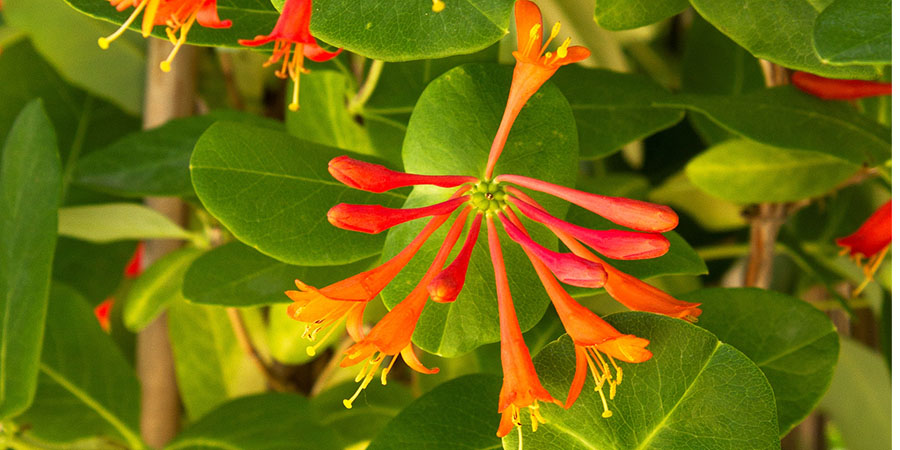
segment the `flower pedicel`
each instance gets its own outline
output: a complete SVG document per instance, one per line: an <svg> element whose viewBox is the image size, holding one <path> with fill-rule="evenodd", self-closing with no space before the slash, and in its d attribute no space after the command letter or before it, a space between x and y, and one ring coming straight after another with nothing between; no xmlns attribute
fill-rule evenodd
<svg viewBox="0 0 900 450"><path fill-rule="evenodd" d="M380 266L318 290L297 280L298 290L285 292L295 302L287 309L290 316L307 324L306 336L312 339L323 329L331 334L345 318L347 331L356 343L347 350L341 366L348 367L366 361L356 378L359 390L343 403L348 407L379 372L382 384L387 382L387 374L399 356L413 369L423 373L435 373L416 358L410 338L428 297L437 302L454 302L463 287L473 247L477 241L482 222L486 222L488 246L494 268L500 325L503 380L498 407L501 419L497 434L502 437L521 425L526 411L533 429L543 422L538 401L559 403L541 385L518 325L497 230L501 227L527 254L576 348L576 373L564 406L571 406L579 395L589 370L604 403L603 417L611 417L604 388L612 400L624 373L616 361L639 363L651 358L647 339L621 333L569 296L559 283L595 288L605 287L612 297L632 309L654 312L693 321L700 313L697 303L682 302L614 268L594 253L621 260L659 257L667 252L670 244L660 233L674 229L679 219L669 207L629 199L591 194L520 175L507 174L493 177L492 171L501 153L514 120L526 102L560 66L586 59L591 53L583 47L569 47L569 39L551 53L541 39L543 25L538 7L528 0L517 0L515 8L519 48L514 54L517 60L506 108L490 152L484 177L407 174L343 156L329 162L329 172L340 182L357 189L376 193L417 184L455 189L446 201L422 208L395 209L374 205L337 205L328 212L329 222L340 228L374 234L409 220L431 217L427 225L406 248ZM361 316L366 305L396 276L435 231L459 210L434 260L418 284L364 336ZM567 200L633 230L595 230L577 226L552 216L520 188L546 193ZM551 251L531 239L521 222L520 214L549 228L573 253ZM471 217L471 222L458 255L445 265ZM560 31L557 23L551 31L551 40Z"/></svg>

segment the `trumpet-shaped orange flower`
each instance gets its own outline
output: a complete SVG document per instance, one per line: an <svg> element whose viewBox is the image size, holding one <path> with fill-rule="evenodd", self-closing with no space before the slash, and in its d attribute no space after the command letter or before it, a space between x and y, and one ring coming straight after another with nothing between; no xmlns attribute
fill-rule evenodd
<svg viewBox="0 0 900 450"><path fill-rule="evenodd" d="M515 4L515 14L518 49L513 54L517 61L515 67L507 104L498 131L491 148L485 173L485 179L491 179L495 165L504 146L510 130L515 119L528 100L561 66L581 61L590 56L590 50L581 46L570 46L571 39L567 38L554 52L546 52L550 43L558 34L561 27L559 21L554 25L545 44L542 38L544 32L541 12L537 5L528 0L518 0Z"/></svg>
<svg viewBox="0 0 900 450"><path fill-rule="evenodd" d="M309 72L304 67L304 57L317 62L323 62L333 58L339 54L342 48L330 53L319 46L316 40L309 31L312 9L311 0L287 0L272 32L268 35L261 35L249 40L240 40L239 44L247 46L259 46L274 41L275 45L272 56L263 66L269 66L282 60L282 67L274 73L281 78L290 78L293 83L293 94L289 109L296 112L299 108L299 78L301 74Z"/></svg>
<svg viewBox="0 0 900 450"><path fill-rule="evenodd" d="M458 215L433 262L422 279L409 295L382 318L367 336L348 349L345 357L341 363L342 367L352 366L364 360L370 360L363 367L355 380L361 384L352 397L343 401L346 407L351 409L354 400L368 385L387 356L393 355L387 367L382 370L381 378L382 384L386 384L388 374L398 356L402 355L405 362L413 369L423 373L436 373L438 369L427 369L416 357L411 346L411 340L416 324L428 298L427 286L442 268L466 223L470 208L466 208Z"/></svg>
<svg viewBox="0 0 900 450"><path fill-rule="evenodd" d="M120 11L134 6L134 11L126 20L120 28L112 34L98 39L98 44L102 49L107 49L112 41L118 38L137 18L143 12L141 30L143 37L148 37L155 25L165 25L167 36L174 46L167 59L160 63L160 69L167 72L171 69L171 64L178 52L185 43L189 31L195 23L208 28L227 28L231 26L231 20L220 20L217 11L216 0L109 0L110 4Z"/></svg>
<svg viewBox="0 0 900 450"><path fill-rule="evenodd" d="M842 254L849 254L864 271L865 279L853 292L853 296L859 295L872 278L888 252L892 239L892 220L891 201L889 201L876 210L852 235L836 239L836 244L843 248ZM863 259L869 260L863 264Z"/></svg>
<svg viewBox="0 0 900 450"><path fill-rule="evenodd" d="M502 414L497 436L502 437L509 433L513 427L521 425L521 409L527 408L531 418L532 429L536 431L538 424L546 422L539 412L539 401L559 403L541 385L519 327L510 291L498 235L493 220L489 217L487 221L489 250L494 264L501 336L501 361L503 372L503 382L499 399L498 411Z"/></svg>

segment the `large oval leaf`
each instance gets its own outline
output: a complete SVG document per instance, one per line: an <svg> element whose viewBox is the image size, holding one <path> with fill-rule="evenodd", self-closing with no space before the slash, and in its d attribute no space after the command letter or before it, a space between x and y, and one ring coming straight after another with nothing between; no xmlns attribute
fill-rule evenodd
<svg viewBox="0 0 900 450"><path fill-rule="evenodd" d="M703 302L699 325L714 333L720 340L736 347L762 369L774 391L781 434L785 434L808 414L822 397L829 385L838 357L839 343L835 327L827 316L808 303L793 297L767 290L748 288L733 289L716 288L697 291L681 296L684 301Z"/></svg>
<svg viewBox="0 0 900 450"><path fill-rule="evenodd" d="M817 152L772 147L748 140L735 139L718 144L693 159L686 167L686 174L692 182L707 193L728 200L740 203L782 202L799 200L824 194L857 171L859 167L844 160Z"/></svg>
<svg viewBox="0 0 900 450"><path fill-rule="evenodd" d="M759 58L765 59L792 69L801 70L833 78L875 78L877 74L874 68L863 66L842 66L826 65L820 61L815 51L813 41L813 30L822 2L810 0L782 0L775 2L768 0L691 0L692 5L702 16L730 38Z"/></svg>
<svg viewBox="0 0 900 450"><path fill-rule="evenodd" d="M614 448L619 449L729 449L736 448L779 449L779 438L775 399L766 378L753 362L733 347L719 341L711 333L682 321L652 314L629 312L609 316L607 320L620 331L649 339L653 357L644 363L623 365L624 377L614 400L608 403L614 414L609 418L602 418L603 404L589 377L577 401L568 411L553 405L541 406L541 414L549 421L533 433L523 430L524 447L530 449L553 448L586 449ZM573 345L567 336L543 348L535 358L535 365L544 387L557 398L566 398L575 368ZM504 440L504 449L515 449L518 445L517 433L510 433Z"/></svg>
<svg viewBox="0 0 900 450"><path fill-rule="evenodd" d="M835 0L816 18L814 37L815 50L823 61L834 65L853 64L871 64L890 65L892 61L891 46L892 29L891 14L891 0Z"/></svg>
<svg viewBox="0 0 900 450"><path fill-rule="evenodd" d="M664 101L671 96L669 92L648 78L633 74L618 73L599 69L587 69L572 65L561 69L555 77L555 83L569 100L577 123L582 158L596 158L608 156L632 141L644 138L656 132L669 127L680 121L684 114L683 110L653 107L653 103Z"/></svg>
<svg viewBox="0 0 900 450"><path fill-rule="evenodd" d="M264 449L332 450L342 449L333 431L318 424L314 420L313 410L306 399L296 394L276 393L266 393L233 400L216 408L180 433L165 449L170 450L186 448L229 449L249 448Z"/></svg>
<svg viewBox="0 0 900 450"><path fill-rule="evenodd" d="M499 417L496 411L497 399L501 385L501 377L494 375L474 374L460 377L440 385L415 401L389 422L370 444L369 450L389 450L399 448L415 448L423 450L492 449L500 447L500 441L495 435Z"/></svg>
<svg viewBox="0 0 900 450"><path fill-rule="evenodd" d="M380 236L369 236L339 229L330 225L326 218L327 210L338 203L379 203L398 207L404 196L394 193L376 195L352 189L333 179L326 168L330 159L346 153L337 149L297 139L287 134L237 123L219 122L209 128L199 139L191 159L191 175L195 190L205 207L241 241L280 261L298 265L334 265L348 263L378 254L384 239Z"/></svg>
<svg viewBox="0 0 900 450"><path fill-rule="evenodd" d="M27 104L18 117L0 153L0 266L0 376L0 419L21 413L30 405L35 393L50 283L51 268L57 236L57 209L60 203L61 173L55 133L39 99Z"/></svg>
<svg viewBox="0 0 900 450"><path fill-rule="evenodd" d="M76 291L61 285L54 285L47 317L47 326L41 358L41 372L54 382L60 385L80 402L109 423L128 443L130 448L143 448L140 436L139 420L140 408L140 387L136 374L114 343L98 325L91 307Z"/></svg>
<svg viewBox="0 0 900 450"><path fill-rule="evenodd" d="M594 16L595 20L601 27L611 30L622 30L636 28L652 24L672 16L685 9L689 6L688 0L597 0Z"/></svg>
<svg viewBox="0 0 900 450"><path fill-rule="evenodd" d="M314 35L329 43L370 58L391 61L402 61L441 57L475 52L492 44L507 34L513 0L468 0L448 1L443 11L435 14L431 9L431 2L416 0L372 0L361 2L357 0L316 0L310 28Z"/></svg>
<svg viewBox="0 0 900 450"><path fill-rule="evenodd" d="M876 165L891 157L890 130L869 119L844 102L824 101L788 86L734 96L700 95L688 95L678 96L661 106L680 106L702 113L727 130L747 138L772 146L823 152L858 164L867 161Z"/></svg>
<svg viewBox="0 0 900 450"><path fill-rule="evenodd" d="M426 89L415 108L404 143L403 155L406 170L411 173L483 175L490 147L506 102L511 70L496 65L473 65L458 66L437 78ZM526 175L563 185L573 185L577 155L577 140L574 118L566 100L555 86L547 85L539 91L523 110L512 129L503 154L498 161L496 173L512 173ZM499 340L493 270L486 243L486 230L482 230L480 241L474 251L465 287L457 300L450 304L428 303L422 315L412 341L427 351L447 356L459 355L486 343ZM536 295L542 288L524 253L503 236L506 265L519 320L523 330L528 330L541 318L549 300L545 295ZM416 256L383 293L384 303L391 308L403 299L430 265L449 227L449 222L429 239ZM422 228L422 220L392 228L385 244L385 258L394 255L407 245ZM452 189L429 189L415 188L406 202L407 207L420 206L445 199L452 193ZM564 217L567 203L540 196L546 207L559 217ZM555 238L547 229L534 227L531 235L548 246L555 246Z"/></svg>

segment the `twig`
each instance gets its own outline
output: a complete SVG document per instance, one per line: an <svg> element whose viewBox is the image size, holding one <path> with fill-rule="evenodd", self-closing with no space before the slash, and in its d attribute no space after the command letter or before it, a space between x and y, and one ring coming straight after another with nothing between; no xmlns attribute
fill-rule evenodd
<svg viewBox="0 0 900 450"><path fill-rule="evenodd" d="M340 366L340 362L344 357L344 353L353 343L352 339L348 336L344 338L336 349L331 359L316 379L316 380L311 389L310 396L313 397L317 395L323 390L324 390L331 376Z"/></svg>
<svg viewBox="0 0 900 450"><path fill-rule="evenodd" d="M357 114L360 109L364 106L373 93L378 83L385 62L381 60L373 60L369 70L365 81L355 96L348 102L347 109L351 114Z"/></svg>
<svg viewBox="0 0 900 450"><path fill-rule="evenodd" d="M270 367L263 359L252 343L240 312L237 308L229 307L226 311L230 321L232 328L240 346L266 378L269 385L275 390L282 392L288 392L293 390L289 385L275 375Z"/></svg>

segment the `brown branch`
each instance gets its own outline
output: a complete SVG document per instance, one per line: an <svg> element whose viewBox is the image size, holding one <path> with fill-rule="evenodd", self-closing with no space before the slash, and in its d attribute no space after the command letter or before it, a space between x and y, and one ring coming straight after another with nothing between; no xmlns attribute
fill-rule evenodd
<svg viewBox="0 0 900 450"><path fill-rule="evenodd" d="M275 375L271 367L265 362L260 354L253 345L240 312L237 308L230 307L226 309L232 328L241 348L250 358L264 376L272 389L281 392L286 392L295 390L284 381Z"/></svg>
<svg viewBox="0 0 900 450"><path fill-rule="evenodd" d="M141 384L141 437L152 448L161 448L174 437L178 430L180 419L180 402L175 377L173 356L169 340L166 315L162 314L137 335L137 369ZM148 63L143 116L145 129L155 128L171 119L191 115L194 107L196 49L189 47L182 48L174 62L171 73L163 73L159 68L159 62L165 59L171 49L171 44L163 40L151 39L148 43ZM148 206L162 213L178 224L186 223L184 204L178 198L149 198L144 201ZM145 244L144 267L181 246L181 241L153 240Z"/></svg>
<svg viewBox="0 0 900 450"><path fill-rule="evenodd" d="M343 360L345 351L353 344L352 339L348 336L344 338L336 349L332 357L317 378L310 391L310 396L315 396L327 387L327 384L333 373L339 369L341 360Z"/></svg>

